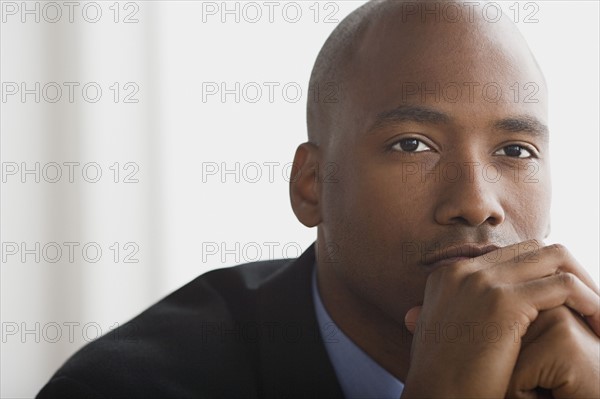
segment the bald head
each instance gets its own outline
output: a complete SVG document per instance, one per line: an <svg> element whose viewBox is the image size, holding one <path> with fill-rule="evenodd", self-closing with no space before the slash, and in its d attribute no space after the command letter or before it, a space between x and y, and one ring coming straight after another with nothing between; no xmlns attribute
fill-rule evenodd
<svg viewBox="0 0 600 399"><path fill-rule="evenodd" d="M336 94L332 99L333 103L339 101L339 89L348 69L344 68L351 56L364 32L366 26L371 20L375 12L382 9L383 3L375 1L370 1L348 15L334 30L328 38L321 49L314 64L310 79L309 86L310 91L330 85L334 88ZM322 108L331 108L331 106L321 107L320 102L310 101L316 96L310 95L307 105L307 114L308 136L310 142L320 145L327 135L323 130L323 125L327 125L332 119L331 110L326 111Z"/></svg>
<svg viewBox="0 0 600 399"><path fill-rule="evenodd" d="M414 92L438 90L436 101L443 101L445 87L451 83L467 84L463 89L470 90L475 85L482 86L493 83L510 85L509 80L524 77L545 88L545 80L525 41L512 21L495 6L483 4L476 6L453 1L432 1L372 0L351 13L336 27L323 46L314 64L309 85L310 89L328 93L327 98L310 94L307 106L308 141L323 147L339 138L340 133L348 132L348 126L365 121L364 116L349 111L348 104L366 100L376 103L378 94L391 88L398 90L398 105L415 100L407 98L407 94L416 94L420 101L425 98ZM479 79L482 75L489 76L489 82ZM454 100L456 95L453 91L449 99Z"/></svg>

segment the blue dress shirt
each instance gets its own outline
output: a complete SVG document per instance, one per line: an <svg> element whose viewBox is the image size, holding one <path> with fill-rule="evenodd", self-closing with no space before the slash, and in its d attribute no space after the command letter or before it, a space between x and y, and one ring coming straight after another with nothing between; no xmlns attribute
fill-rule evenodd
<svg viewBox="0 0 600 399"><path fill-rule="evenodd" d="M346 399L388 399L399 399L405 385L396 378L376 362L337 327L323 305L317 285L316 270L316 263L314 264L312 278L312 291L317 319L326 350L331 361L341 387Z"/></svg>

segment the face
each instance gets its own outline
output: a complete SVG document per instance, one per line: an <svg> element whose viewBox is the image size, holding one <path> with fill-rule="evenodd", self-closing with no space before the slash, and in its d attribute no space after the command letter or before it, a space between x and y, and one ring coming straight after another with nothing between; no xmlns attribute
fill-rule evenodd
<svg viewBox="0 0 600 399"><path fill-rule="evenodd" d="M428 26L418 21L409 27L378 23L370 24L349 64L343 87L344 97L339 106L342 117L333 127L331 140L320 152L321 162L335 166L335 172L320 186L321 221L318 232L318 258L325 281L335 281L338 289L380 310L400 324L407 310L422 302L426 279L439 257L469 253L455 253L461 244L505 246L532 238L544 239L549 231L550 191L545 83L535 63L521 39L511 26L482 21L470 23L444 23Z"/></svg>

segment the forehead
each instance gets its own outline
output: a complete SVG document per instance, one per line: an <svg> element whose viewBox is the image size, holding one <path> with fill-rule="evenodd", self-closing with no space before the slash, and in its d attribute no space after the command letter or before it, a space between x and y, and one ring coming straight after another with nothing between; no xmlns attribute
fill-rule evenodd
<svg viewBox="0 0 600 399"><path fill-rule="evenodd" d="M344 114L349 116L352 126L363 132L381 113L406 105L423 105L442 111L459 124L481 124L515 115L532 116L542 123L546 122L547 114L546 86L542 75L524 40L514 26L508 22L492 24L485 21L478 21L458 23L424 23L420 19L403 22L401 18L389 14L377 18L365 31L346 61L346 71L342 86L344 107Z"/></svg>

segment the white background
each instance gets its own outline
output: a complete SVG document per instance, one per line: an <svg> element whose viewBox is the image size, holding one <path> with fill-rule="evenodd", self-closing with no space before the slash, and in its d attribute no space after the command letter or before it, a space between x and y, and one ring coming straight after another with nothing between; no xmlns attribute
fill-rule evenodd
<svg viewBox="0 0 600 399"><path fill-rule="evenodd" d="M1 55L1 82L7 82L26 83L28 89L55 81L64 88L62 99L54 103L28 95L23 103L19 93L1 102L1 155L4 168L24 162L29 169L39 162L53 178L52 161L62 165L62 179L58 183L34 182L34 175L8 175L2 184L1 345L1 397L32 397L67 357L93 337L128 319L194 277L210 269L258 259L295 257L316 238L316 230L303 227L295 218L289 204L287 175L296 145L306 140L305 115L306 91L311 68L321 46L338 21L364 1L275 3L271 23L266 3L173 2L96 2L103 15L94 23L96 7L79 2L70 23L67 7L58 2L63 18L51 24L57 13L39 2L40 22L31 14L22 22L21 2L2 2ZM598 281L598 2L546 2L503 2L502 7L515 20L514 9L520 9L518 23L546 76L550 90L550 119L553 182L552 235L548 242L563 242ZM251 103L256 91L243 92L238 103L231 94L222 102L219 95L202 98L203 85L223 82L230 88L254 82L263 89L261 100ZM85 101L80 88L91 81L100 86L103 94L95 104ZM10 243L23 243L30 249L40 242L39 263L34 255L7 254ZM86 261L81 250L86 243L103 250L97 262ZM52 264L53 252L41 253L44 245L56 242L63 249L62 257ZM103 173L97 184L83 180L82 165L94 163L85 176L92 179L98 167ZM71 104L64 82L80 82ZM65 162L80 162L71 184ZM138 103L124 103L124 95L133 92L128 81L140 89L132 98ZM239 163L239 182L234 173L223 175L222 161L229 170ZM79 243L70 262L65 242ZM138 183L123 183L128 172L134 171ZM535 10L536 23L523 23L523 18ZM278 84L271 103L266 84ZM301 87L302 97L296 102L293 87ZM115 85L119 81L119 101L114 103ZM202 174L216 164L217 175ZM208 255L203 246L218 249L216 254ZM239 12L231 14L223 14L224 7ZM123 23L127 15L138 23ZM114 174L114 162L118 162L119 177ZM123 262L136 249L131 259L138 263ZM90 250L87 260L94 260L95 252ZM303 13L294 24L297 8ZM259 164L260 178L253 182ZM13 16L11 4L20 8ZM255 23L257 9L263 14ZM31 10L37 2L26 2Z"/></svg>

